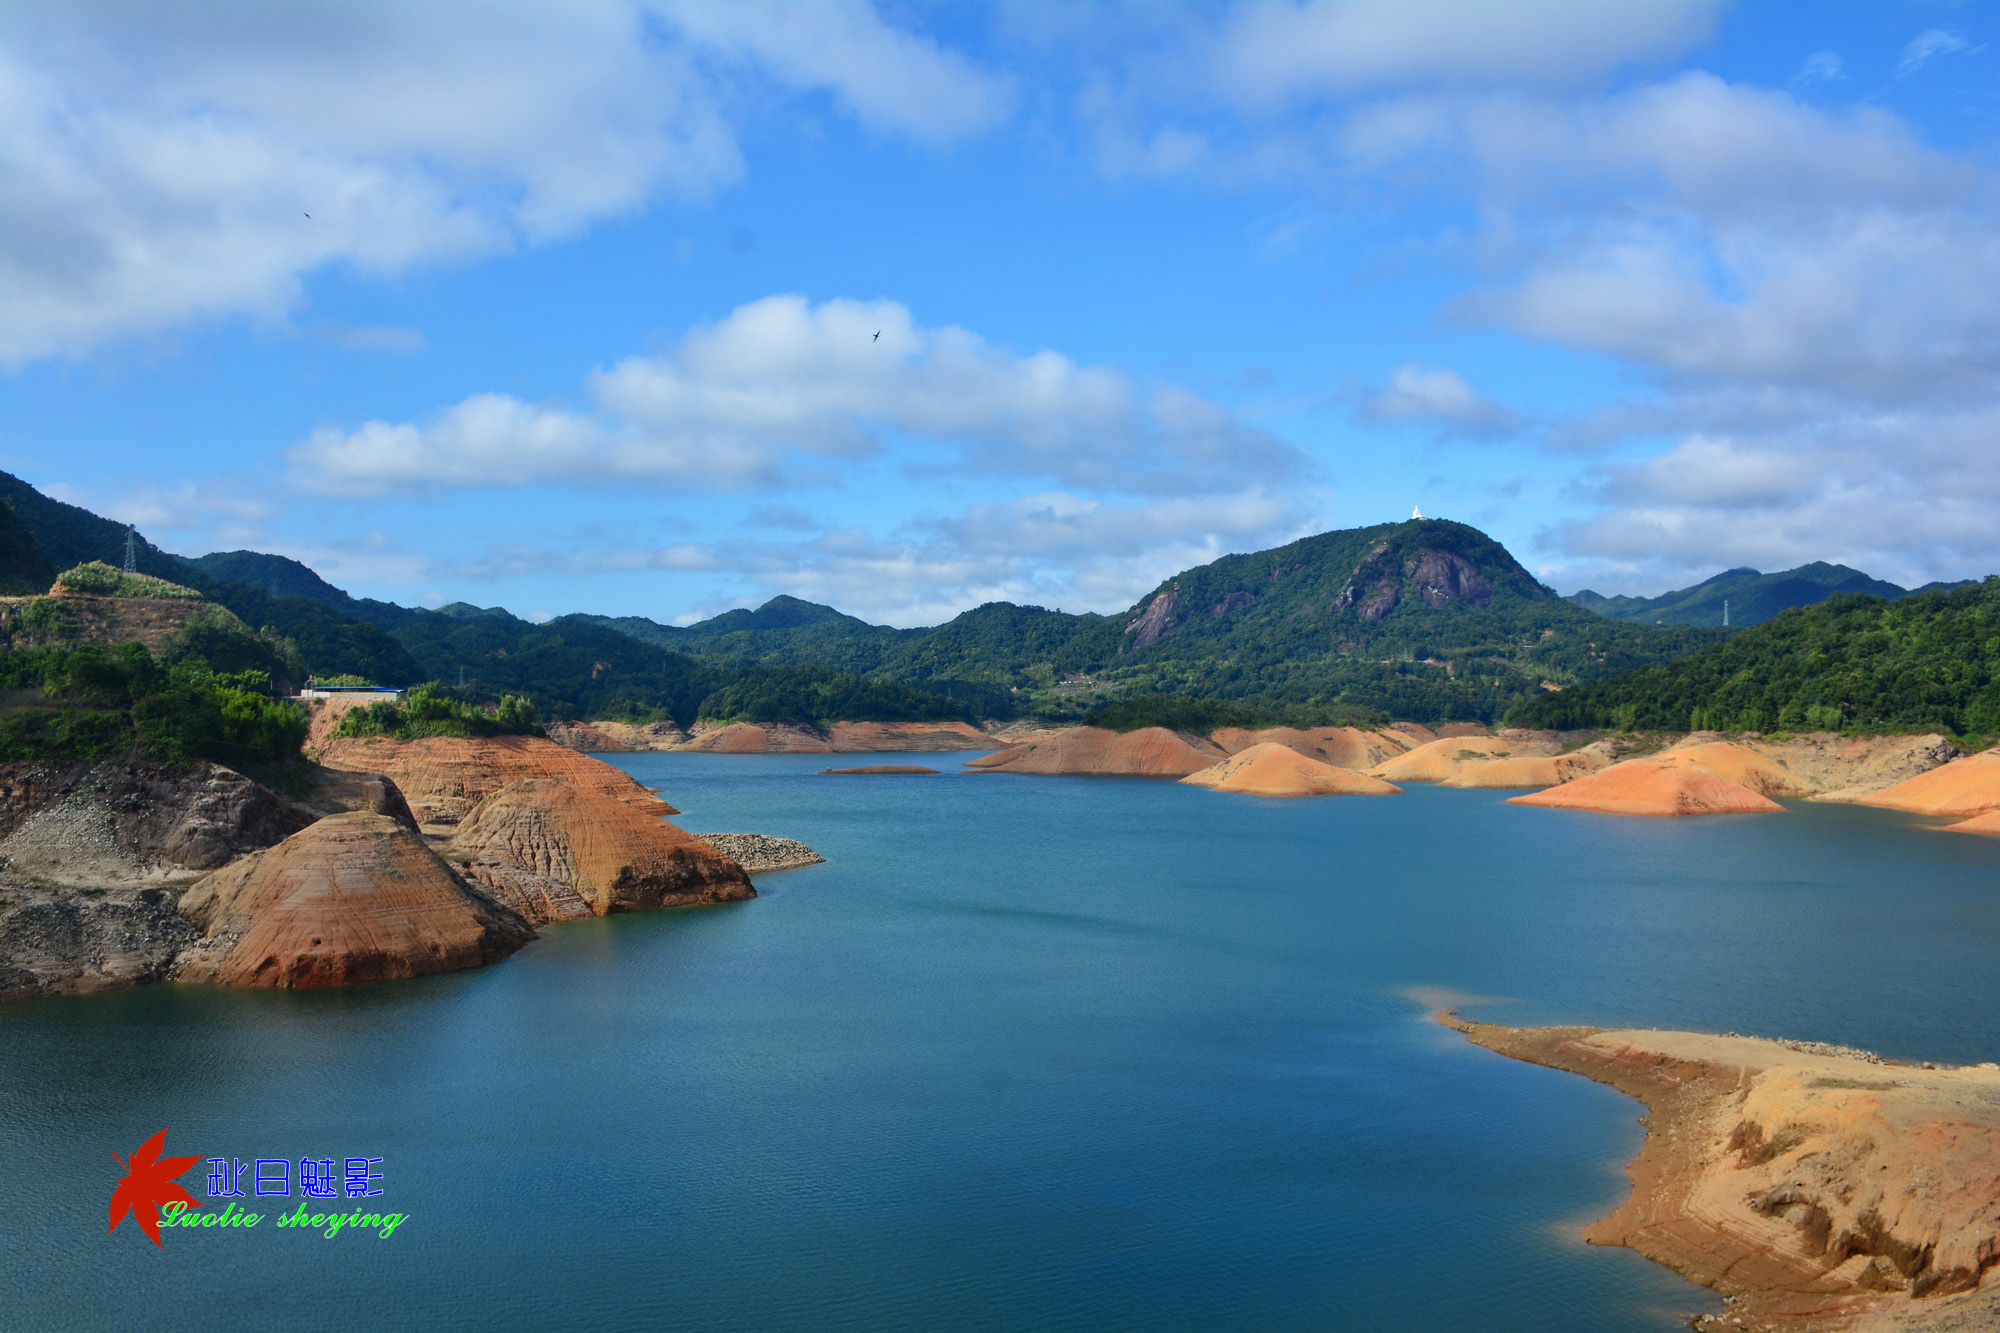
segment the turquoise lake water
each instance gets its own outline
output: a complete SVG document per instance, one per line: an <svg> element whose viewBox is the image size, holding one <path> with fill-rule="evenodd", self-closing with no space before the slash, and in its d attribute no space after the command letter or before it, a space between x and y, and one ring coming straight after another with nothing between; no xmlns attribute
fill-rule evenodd
<svg viewBox="0 0 2000 1333"><path fill-rule="evenodd" d="M1152 781L1004 776L818 777L825 756L618 755L616 760L683 808L682 827L801 837L830 863L761 877L755 902L559 925L500 966L342 991L240 992L167 986L0 1008L0 1327L926 1329L1669 1331L1716 1299L1627 1251L1582 1247L1573 1229L1619 1202L1640 1106L1584 1079L1499 1058L1428 1022L1405 988L1437 987L1510 1001L1468 1007L1485 1019L1732 1030L1848 1043L1913 1058L2000 1059L2000 840L1939 834L1907 815L1800 804L1784 815L1650 821L1504 806L1504 794L1415 786L1403 797L1267 801ZM276 1229L300 1200L262 1199L257 1229L169 1229L159 1252L128 1222L106 1235L106 1202L123 1156L165 1125L169 1153L245 1159L381 1157L381 1208L408 1218L390 1238ZM183 1177L199 1198L206 1164Z"/></svg>

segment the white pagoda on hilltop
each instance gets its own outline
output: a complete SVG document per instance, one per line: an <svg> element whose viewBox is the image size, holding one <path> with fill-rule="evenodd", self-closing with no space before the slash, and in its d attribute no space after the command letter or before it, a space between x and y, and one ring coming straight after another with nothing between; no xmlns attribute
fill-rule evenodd
<svg viewBox="0 0 2000 1333"><path fill-rule="evenodd" d="M1412 520L1415 521L1424 519L1419 506L1413 504Z"/></svg>

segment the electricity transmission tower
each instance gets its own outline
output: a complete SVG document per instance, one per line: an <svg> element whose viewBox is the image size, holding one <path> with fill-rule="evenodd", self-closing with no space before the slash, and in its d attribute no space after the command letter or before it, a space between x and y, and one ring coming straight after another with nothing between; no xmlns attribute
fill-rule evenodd
<svg viewBox="0 0 2000 1333"><path fill-rule="evenodd" d="M136 525L129 525L125 543L123 568L126 573L136 573Z"/></svg>

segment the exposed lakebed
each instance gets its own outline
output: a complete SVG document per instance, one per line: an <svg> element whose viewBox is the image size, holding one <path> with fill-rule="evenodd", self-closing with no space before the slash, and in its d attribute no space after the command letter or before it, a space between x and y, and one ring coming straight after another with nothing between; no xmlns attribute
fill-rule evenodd
<svg viewBox="0 0 2000 1333"><path fill-rule="evenodd" d="M1466 1011L1499 1021L1730 1030L1843 1043L1917 1059L1975 1062L2000 1057L2000 840L1938 836L1926 820L1864 807L1792 804L1786 814L1646 821L1503 805L1507 792L1414 787L1397 800L1269 801L1153 781L957 774L957 756L897 757L948 770L931 781L818 778L823 755L608 755L682 809L682 827L755 829L809 843L828 863L760 877L754 902L558 924L501 967L337 991L255 992L164 986L0 1007L0 1142L11 1205L0 1213L0 1307L29 1327L252 1322L264 1327L1115 1328L1666 1331L1716 1298L1628 1251L1583 1248L1572 1232L1622 1198L1639 1107L1610 1089L1471 1047L1400 994L1415 985L1517 999ZM104 1206L122 1155L165 1124L171 1153L382 1156L384 1199L410 1219L392 1238L173 1230L163 1255L126 1227L107 1237Z"/></svg>

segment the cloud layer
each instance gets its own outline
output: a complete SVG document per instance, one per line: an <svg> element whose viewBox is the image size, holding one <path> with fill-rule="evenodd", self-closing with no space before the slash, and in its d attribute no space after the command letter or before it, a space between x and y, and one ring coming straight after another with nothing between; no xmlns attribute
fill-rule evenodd
<svg viewBox="0 0 2000 1333"><path fill-rule="evenodd" d="M877 456L900 442L912 466L949 466L956 472L1041 478L1106 492L1179 493L1239 485L1246 476L1272 484L1304 473L1302 454L1221 406L1173 385L1148 385L1113 367L1079 365L1053 351L1013 354L955 326L922 327L900 303L774 296L740 307L716 324L694 330L663 355L627 359L590 376L591 412L528 404L498 393L472 396L423 423L368 422L352 429L326 428L289 452L297 477L312 490L362 496L476 487L633 481L731 490L836 475L827 469Z"/></svg>
<svg viewBox="0 0 2000 1333"><path fill-rule="evenodd" d="M1006 113L1007 87L928 39L892 28L867 4L654 4L639 0L447 0L413 5L243 0L68 0L0 8L0 291L0 366L89 350L108 341L229 314L275 319L299 305L304 276L333 264L381 275L425 263L464 261L559 237L662 196L697 197L735 181L744 167L730 117L751 90L769 90L762 101L822 92L873 131L938 144L987 129Z"/></svg>

